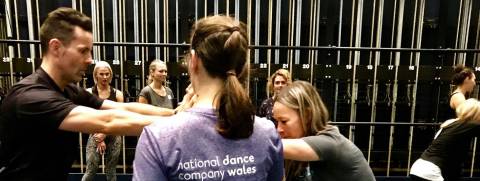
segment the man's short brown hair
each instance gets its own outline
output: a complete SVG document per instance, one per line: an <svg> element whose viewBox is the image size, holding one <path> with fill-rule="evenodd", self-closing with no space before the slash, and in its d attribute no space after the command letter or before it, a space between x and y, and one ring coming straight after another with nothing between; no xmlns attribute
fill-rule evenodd
<svg viewBox="0 0 480 181"><path fill-rule="evenodd" d="M56 38L63 42L64 44L68 45L72 39L73 33L74 28L77 26L86 31L92 32L92 22L90 18L84 14L71 8L61 7L49 13L47 17L43 23L40 29L40 39L41 43L42 53L46 53L48 49L48 44L51 39Z"/></svg>

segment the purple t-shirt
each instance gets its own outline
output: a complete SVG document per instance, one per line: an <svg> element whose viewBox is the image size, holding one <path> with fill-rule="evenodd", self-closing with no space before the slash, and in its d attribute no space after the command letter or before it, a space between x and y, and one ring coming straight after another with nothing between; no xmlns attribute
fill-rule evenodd
<svg viewBox="0 0 480 181"><path fill-rule="evenodd" d="M192 108L174 116L165 118L145 127L141 135L137 146L134 163L134 173L133 180L228 180L281 180L283 175L283 148L279 137L272 122L265 119L256 117L253 134L249 138L236 140L228 139L221 136L215 129L217 118L213 109L201 108Z"/></svg>

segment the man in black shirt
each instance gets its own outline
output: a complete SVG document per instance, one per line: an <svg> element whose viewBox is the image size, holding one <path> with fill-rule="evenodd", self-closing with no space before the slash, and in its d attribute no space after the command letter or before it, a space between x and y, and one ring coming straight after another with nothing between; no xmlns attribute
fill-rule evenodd
<svg viewBox="0 0 480 181"><path fill-rule="evenodd" d="M41 67L35 72L13 86L3 102L0 109L0 180L4 181L13 180L66 180L68 173L77 151L77 145L78 132L89 133L94 133L98 132L112 134L139 135L145 125L150 124L153 117L144 115L171 115L175 111L138 103L118 103L107 100L103 101L72 83L79 82L92 61L91 52L93 46L92 29L92 23L89 17L71 8L60 8L50 13L42 25L40 32L41 47L43 55Z"/></svg>

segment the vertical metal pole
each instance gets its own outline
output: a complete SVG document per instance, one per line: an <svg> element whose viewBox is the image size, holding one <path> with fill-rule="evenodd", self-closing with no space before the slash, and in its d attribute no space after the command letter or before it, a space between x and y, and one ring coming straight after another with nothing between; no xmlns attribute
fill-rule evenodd
<svg viewBox="0 0 480 181"><path fill-rule="evenodd" d="M312 22L313 16L314 18L316 14L314 14L313 10L315 5L315 1L313 0L311 0L310 5L310 13L308 25L309 25L308 34L309 38L308 39L308 44L309 46L313 46L313 31L315 30L312 30L314 25L314 22ZM313 57L312 56L313 51L312 50L308 50L308 57L307 59L309 63Z"/></svg>
<svg viewBox="0 0 480 181"><path fill-rule="evenodd" d="M356 83L356 66L359 65L360 61L360 53L359 51L355 51L354 56L354 63L352 67L353 68L352 85L351 107L350 122L356 122L356 101L358 93L358 83ZM361 47L362 28L363 20L363 0L359 0L358 3L357 9L356 28L355 43L355 47ZM349 138L353 143L354 141L354 131L355 127L350 125L349 130Z"/></svg>
<svg viewBox="0 0 480 181"><path fill-rule="evenodd" d="M149 20L148 15L148 8L146 8L148 5L148 0L146 0L144 1L145 7L144 11L145 15L145 20L144 27L145 25L144 31L145 35L144 37L144 41L146 42L150 41L148 39L149 32L148 29L149 31L148 25L149 23L148 18ZM143 59L148 60L149 58L149 47L145 47L145 58Z"/></svg>
<svg viewBox="0 0 480 181"><path fill-rule="evenodd" d="M239 0L235 0L235 18L238 22L239 19L240 13L239 6L240 8Z"/></svg>
<svg viewBox="0 0 480 181"><path fill-rule="evenodd" d="M273 14L272 10L273 8L273 4L272 0L269 0L268 3L268 22L267 39L267 45L269 45L269 47L272 43L272 18ZM271 49L267 49L267 67L268 67L267 71L267 75L270 75L271 69ZM267 97L269 97L269 91L267 91ZM278 36L277 34L276 36ZM256 86L255 88L257 88Z"/></svg>
<svg viewBox="0 0 480 181"><path fill-rule="evenodd" d="M34 33L33 17L31 0L26 0L27 11L27 15L28 29L29 40L35 40ZM27 58L27 62L30 63L31 63L32 68L32 72L36 71L35 70L34 58L36 57L35 46L34 44L30 44L30 58Z"/></svg>
<svg viewBox="0 0 480 181"><path fill-rule="evenodd" d="M413 123L415 122L415 117L416 101L418 85L418 75L419 69L420 53L416 51L415 59L416 75L416 79L413 88L412 100L412 104L410 122ZM423 31L423 25L425 6L425 0L420 0L419 20L418 31L416 40L417 40L416 48L421 48L422 39ZM409 146L408 150L409 150L408 156L407 169L407 175L409 174L410 168L413 139L413 127L410 127Z"/></svg>
<svg viewBox="0 0 480 181"><path fill-rule="evenodd" d="M342 32L343 6L343 0L340 0L339 15L339 21L338 30L339 28L338 35L338 42L337 46L340 47L341 47L342 36ZM333 121L335 122L337 121L338 103L338 89L339 84L338 83L339 79L336 79L335 82L334 104L333 117ZM340 62L341 52L339 49L337 52L337 60L336 64L340 66Z"/></svg>
<svg viewBox="0 0 480 181"><path fill-rule="evenodd" d="M77 9L76 6L76 0L72 0L72 7L73 9Z"/></svg>
<svg viewBox="0 0 480 181"><path fill-rule="evenodd" d="M396 52L395 55L395 77L393 91L392 111L391 112L391 122L394 123L396 118L396 104L397 100L398 82L398 68L400 61L400 52ZM405 0L399 0L399 5L398 27L396 42L396 48L400 48L402 39L403 23L404 10ZM390 168L391 154L393 143L394 126L390 126L389 149L388 153L387 166L387 176L390 176Z"/></svg>
<svg viewBox="0 0 480 181"><path fill-rule="evenodd" d="M195 0L195 23L198 19L198 0Z"/></svg>
<svg viewBox="0 0 480 181"><path fill-rule="evenodd" d="M356 0L353 0L352 3L351 19L350 36L349 46L352 47L353 45L353 38L355 34L354 35L355 16L355 12ZM352 51L349 51L349 58L348 56L349 63L347 64L351 65L352 64L351 59L352 61Z"/></svg>
<svg viewBox="0 0 480 181"><path fill-rule="evenodd" d="M16 0L12 1L14 2L15 17L15 21L16 39L19 40L20 40L19 25L18 20L19 22L18 17L17 1ZM17 57L20 58L22 57L21 49L21 45L19 44L17 44ZM12 80L12 84L15 83L15 80ZM14 60L12 59L9 61L11 62Z"/></svg>
<svg viewBox="0 0 480 181"><path fill-rule="evenodd" d="M218 15L219 11L218 10L218 0L214 0L214 4L213 2L214 6L214 15Z"/></svg>
<svg viewBox="0 0 480 181"><path fill-rule="evenodd" d="M82 4L83 6L83 1L81 0L79 0L79 6L78 10L82 13L83 13L83 7Z"/></svg>
<svg viewBox="0 0 480 181"><path fill-rule="evenodd" d="M394 5L392 25L392 29L391 40L390 47L393 47L394 43L395 32L396 24L395 25L396 20L397 4L397 0L394 0ZM390 52L389 65L392 65L393 56L393 52Z"/></svg>
<svg viewBox="0 0 480 181"><path fill-rule="evenodd" d="M475 46L473 46L477 49L480 49L479 47L479 43L480 29L480 18L479 18L478 19L477 24L477 30L475 40ZM474 64L472 65L477 66L479 66L479 60L478 62L479 53L474 53ZM480 12L480 10L478 16L480 17Z"/></svg>
<svg viewBox="0 0 480 181"><path fill-rule="evenodd" d="M256 0L255 3L255 20L254 41L255 45L259 45L260 27L260 0ZM254 63L257 64L259 63L259 51L260 50L256 49L254 51Z"/></svg>
<svg viewBox="0 0 480 181"><path fill-rule="evenodd" d="M94 42L98 42L99 35L98 33L100 32L96 29L98 28L97 25L98 20L97 19L97 0L92 0L91 3L91 12L92 28L93 40ZM99 58L98 52L97 52L99 47L95 46L93 48L93 58L94 60L98 60Z"/></svg>
<svg viewBox="0 0 480 181"><path fill-rule="evenodd" d="M293 26L294 21L295 7L295 2L294 0L290 0L289 7L289 18L288 25L288 44L289 46L293 46L293 35L294 31ZM288 50L287 57L287 62L292 62L292 50Z"/></svg>
<svg viewBox="0 0 480 181"><path fill-rule="evenodd" d="M297 0L297 7L296 24L296 41L295 46L300 46L301 35L301 31L302 13L302 0ZM295 59L295 64L299 64L300 62L300 50L296 50ZM290 72L292 72L293 68L291 64L293 63L291 61L290 64Z"/></svg>
<svg viewBox="0 0 480 181"><path fill-rule="evenodd" d="M251 7L252 3L251 1L253 0L247 0L247 34L249 38L249 46L251 43L251 26L252 22L251 21L251 15L252 17L251 13L252 13Z"/></svg>
<svg viewBox="0 0 480 181"><path fill-rule="evenodd" d="M373 90L372 106L371 113L371 118L370 122L376 122L376 105L378 94L378 88L377 77L378 65L380 65L380 53L382 52L376 51L375 54L375 63L374 61L375 66ZM377 15L376 43L375 47L379 48L380 46L381 48L382 34L383 21L384 5L384 0L379 0L378 14ZM371 156L371 152L373 145L373 135L375 131L375 126L370 126L369 138L368 153L367 160L370 164ZM375 14L372 15L375 16Z"/></svg>
<svg viewBox="0 0 480 181"><path fill-rule="evenodd" d="M375 20L376 4L376 0L373 0L373 6L372 10L373 9L371 21L371 28L370 43L370 47L373 47L373 40L374 36ZM370 51L369 54L369 65L372 65L372 57L373 51ZM375 79L374 80L375 82Z"/></svg>
<svg viewBox="0 0 480 181"><path fill-rule="evenodd" d="M175 27L176 31L175 36L175 42L178 43L179 43L179 16L177 15L179 15L178 11L179 13L178 6L178 0L175 0ZM176 61L178 64L179 60L179 47L176 47ZM177 93L177 97L180 98L178 91ZM179 84L177 82L177 88ZM177 99L177 102L181 100Z"/></svg>
<svg viewBox="0 0 480 181"><path fill-rule="evenodd" d="M251 5L252 7L252 0L247 0L247 37L252 37L251 36L251 27L252 21L251 23L252 10ZM246 83L246 90L249 90L249 81L245 81ZM250 51L248 51L247 58L247 60L250 60ZM247 68L250 69L250 61L247 61ZM246 80L250 80L250 74L247 72L248 73L247 76ZM249 46L251 43L251 39L249 38Z"/></svg>
<svg viewBox="0 0 480 181"><path fill-rule="evenodd" d="M281 0L277 0L276 3L276 7L275 24L275 45L278 46L280 45L280 33L281 15L281 6L282 2ZM280 51L277 49L275 49L275 64L279 64L279 55ZM269 68L268 75L270 75L270 66Z"/></svg>
<svg viewBox="0 0 480 181"><path fill-rule="evenodd" d="M208 7L207 4L208 6L207 2L209 1L205 0L204 3L204 17L207 17L208 13Z"/></svg>
<svg viewBox="0 0 480 181"><path fill-rule="evenodd" d="M143 0L141 0L140 8L141 6L140 17L141 17L140 24L141 38L140 36L141 42L146 42L145 40L145 36L144 25L145 23L146 25L144 17L145 13L144 8L145 1ZM141 69L142 74L141 79L142 77L141 86L142 88L145 87L145 66L146 60L145 51L145 47L141 47L141 53L142 67L142 71Z"/></svg>
<svg viewBox="0 0 480 181"><path fill-rule="evenodd" d="M38 33L37 35L39 40L40 38L40 26L41 24L39 12L40 11L38 0L35 0L35 4L37 9L36 12L37 26ZM42 51L40 43L38 46L39 53L39 57L37 58L41 58L42 56ZM33 59L32 62L33 62L32 65L35 72L35 66L34 68L35 64L35 59Z"/></svg>
<svg viewBox="0 0 480 181"><path fill-rule="evenodd" d="M472 6L472 2L473 1L469 0L465 2L469 5L465 8L469 10L467 10L468 15L465 16L467 16L464 20L464 24L461 26L464 26L464 31L463 36L464 36L463 40L464 42L462 48L463 49L467 49L468 47L468 43L470 31L470 27L471 17ZM461 53L461 59L463 62L464 65L466 61L466 53Z"/></svg>
<svg viewBox="0 0 480 181"><path fill-rule="evenodd" d="M160 9L159 0L155 0L154 3L154 8L156 13L154 13L155 31L155 43L160 43L161 40L159 39L161 38L160 35L161 34L160 29ZM161 56L160 47L155 47L155 58L157 59L161 59ZM148 31L147 29L146 31Z"/></svg>
<svg viewBox="0 0 480 181"><path fill-rule="evenodd" d="M102 41L105 42L105 34L106 30L105 25L105 13L103 12L105 12L104 8L105 10L105 5L104 0L101 0L102 7L101 9L102 25ZM102 46L102 50L103 50L102 54L103 60L106 60L106 47L104 46Z"/></svg>
<svg viewBox="0 0 480 181"><path fill-rule="evenodd" d="M164 43L169 43L169 2L168 0L164 0L164 34ZM164 60L165 62L169 62L169 49L168 47L164 47Z"/></svg>
<svg viewBox="0 0 480 181"><path fill-rule="evenodd" d="M133 17L134 28L134 41L135 43L139 43L140 38L139 37L140 32L139 31L139 15L138 0L133 0L133 13L134 19ZM140 55L139 53L140 51L138 46L135 46L134 48L135 56L135 60L140 60ZM143 71L141 77L143 81ZM142 60L142 66L143 64L143 58Z"/></svg>
<svg viewBox="0 0 480 181"><path fill-rule="evenodd" d="M230 16L230 10L229 12L230 4L230 0L226 0L226 15L229 16Z"/></svg>
<svg viewBox="0 0 480 181"><path fill-rule="evenodd" d="M311 3L311 7L314 9L311 8L311 15L310 26L311 24L310 33L312 38L311 39L312 41L310 42L311 46L317 46L317 45L318 40L316 32L317 33L318 25L317 22L317 17L319 17L317 13L320 11L320 5L319 3L318 6L318 10L317 7L317 2L320 3L317 1L313 0ZM310 82L313 86L314 71L313 73L313 66L316 60L314 55L317 53L317 50L312 50L314 51L309 51L310 55L309 58L310 78ZM312 17L313 14L313 19Z"/></svg>
<svg viewBox="0 0 480 181"><path fill-rule="evenodd" d="M414 13L412 28L412 33L411 44L411 48L415 47L414 46L415 40L415 33L414 33L416 29L417 11L418 0L415 0ZM410 61L409 65L412 65L413 55L414 52L410 52Z"/></svg>
<svg viewBox="0 0 480 181"><path fill-rule="evenodd" d="M12 17L10 1L9 0L6 0L5 3L6 23L7 33L8 38L13 36L12 29ZM13 68L12 57L14 57L14 48L12 45L8 45L8 47L9 53L7 58L9 63L10 77L10 84L7 86L9 87L13 86L14 79L13 72ZM18 31L18 26L17 29ZM7 81L8 83L8 78ZM16 21L18 21L17 19ZM17 37L18 39L18 36Z"/></svg>
<svg viewBox="0 0 480 181"><path fill-rule="evenodd" d="M460 0L459 7L459 12L457 20L457 28L456 32L457 32L455 39L455 46L456 50L458 48L458 44L459 34L461 34L460 31L460 26L463 12L462 7L463 9L463 0ZM454 58L453 65L454 67L457 63L457 53L454 53Z"/></svg>
<svg viewBox="0 0 480 181"><path fill-rule="evenodd" d="M125 4L125 0L122 0L121 6L122 14L122 31L121 30L122 37L121 42L126 42L126 31L127 33L126 26L126 18L125 14L126 14ZM128 53L126 49L127 48L126 46L122 46L122 59L125 61L127 61L127 53Z"/></svg>

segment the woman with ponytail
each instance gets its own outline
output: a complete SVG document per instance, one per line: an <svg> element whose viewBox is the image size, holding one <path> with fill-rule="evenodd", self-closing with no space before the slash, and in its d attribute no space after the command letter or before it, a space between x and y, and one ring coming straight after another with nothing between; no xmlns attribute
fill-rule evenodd
<svg viewBox="0 0 480 181"><path fill-rule="evenodd" d="M455 89L450 95L449 104L451 109L450 113L449 118L454 118L456 117L455 113L455 109L462 103L467 99L469 98L471 93L472 93L475 86L475 83L476 77L472 69L469 68L462 65L457 65L454 69L455 74L453 75L452 79L452 83L455 87Z"/></svg>
<svg viewBox="0 0 480 181"><path fill-rule="evenodd" d="M191 37L191 49L188 55L188 69L193 89L196 94L196 101L191 108L163 121L158 121L144 129L137 146L134 164L134 180L281 180L283 173L283 161L281 141L272 122L255 116L255 111L243 84L248 74L248 38L245 25L229 17L223 16L212 16L200 20L194 25Z"/></svg>
<svg viewBox="0 0 480 181"><path fill-rule="evenodd" d="M432 142L429 146L413 164L410 170L410 176L413 180L426 181L424 180L439 181L454 181L461 180L463 164L469 155L469 152L473 138L480 136L480 102L475 99L471 98L464 101L456 109L457 118L448 120L441 125Z"/></svg>

